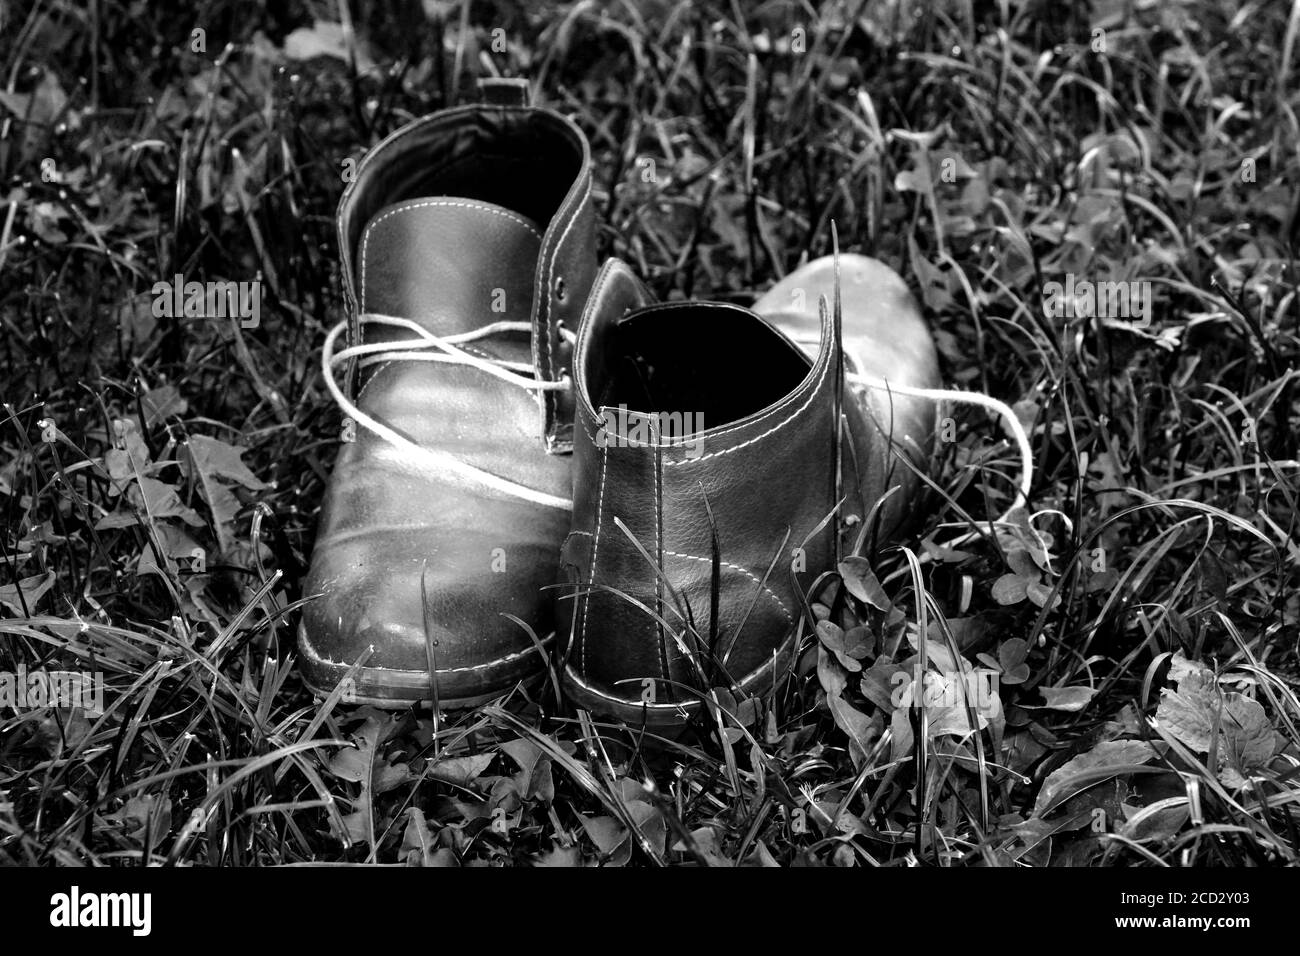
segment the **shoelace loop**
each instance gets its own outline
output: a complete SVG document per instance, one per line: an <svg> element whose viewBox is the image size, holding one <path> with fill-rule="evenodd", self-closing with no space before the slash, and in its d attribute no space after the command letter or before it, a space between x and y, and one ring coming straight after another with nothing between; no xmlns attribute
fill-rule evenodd
<svg viewBox="0 0 1300 956"><path fill-rule="evenodd" d="M1002 401L984 393L959 390L912 387L869 376L859 371L855 358L846 350L843 354L846 366L845 373L846 380L861 387L938 401L948 401L979 406L998 414L1012 435L1016 444L1021 466L1016 498L1009 509L998 518L988 522L991 532L995 526L1007 523L1016 508L1027 505L1033 479L1033 455L1028 435L1013 409ZM820 347L820 340L797 338L795 343L803 346ZM951 546L967 541L977 535L971 533L944 544Z"/></svg>
<svg viewBox="0 0 1300 956"><path fill-rule="evenodd" d="M1007 524L1017 508L1027 505L1033 478L1033 455L1028 435L1013 409L1004 402L983 393L959 390L919 388L895 384L857 372L846 371L846 380L863 387L940 401L948 401L979 406L999 414L1014 438L1021 462L1021 470L1016 497L1009 509L996 519L988 522L990 533L998 526ZM978 536L977 532L971 532L941 543L944 547L953 548Z"/></svg>

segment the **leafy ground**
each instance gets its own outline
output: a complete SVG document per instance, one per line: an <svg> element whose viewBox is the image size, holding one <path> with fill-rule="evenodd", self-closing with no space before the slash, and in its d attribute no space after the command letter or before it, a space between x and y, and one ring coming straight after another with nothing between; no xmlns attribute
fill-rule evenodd
<svg viewBox="0 0 1300 956"><path fill-rule="evenodd" d="M414 864L1269 865L1300 860L1296 428L1294 376L1300 321L1294 271L1300 135L1292 56L1300 20L1278 2L934 3L533 3L316 3L148 5L37 0L0 5L0 345L5 401L0 429L0 670L95 670L106 674L105 711L0 707L0 860L24 863L274 864L320 860ZM964 407L943 424L921 535L821 582L794 678L775 698L740 702L722 688L708 717L673 741L578 714L549 686L467 714L387 713L311 698L292 669L300 583L341 423L319 380L318 345L341 312L332 216L349 162L405 121L448 104L484 74L526 75L593 140L603 253L627 258L660 296L750 298L807 256L828 252L833 219L844 248L872 253L902 271L927 307L949 382L1012 402L1030 435L1037 470L1028 508L956 547L943 543L1014 504L1015 452L995 417ZM174 276L265 282L266 304L258 326L154 318L150 289ZM1070 280L1143 282L1151 309L1056 308ZM922 653L928 707L906 707Z"/></svg>

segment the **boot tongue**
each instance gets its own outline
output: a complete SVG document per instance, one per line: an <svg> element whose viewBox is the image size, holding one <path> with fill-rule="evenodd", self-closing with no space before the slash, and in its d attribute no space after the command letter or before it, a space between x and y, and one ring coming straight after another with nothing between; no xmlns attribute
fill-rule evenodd
<svg viewBox="0 0 1300 956"><path fill-rule="evenodd" d="M475 330L496 321L530 322L541 233L535 223L512 211L487 202L451 197L433 197L406 201L383 208L367 226L360 244L358 298L361 311L408 318L438 336ZM364 336L367 341L395 340L413 338L406 330L367 325Z"/></svg>

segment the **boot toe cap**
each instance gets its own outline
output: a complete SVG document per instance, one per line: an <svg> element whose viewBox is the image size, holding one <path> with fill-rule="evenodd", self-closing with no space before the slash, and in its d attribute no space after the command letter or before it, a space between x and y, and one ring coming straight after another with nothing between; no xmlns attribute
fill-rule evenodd
<svg viewBox="0 0 1300 956"><path fill-rule="evenodd" d="M493 572L489 548L483 548L483 570L471 573L446 549L446 532L415 532L359 534L318 547L305 591L317 597L304 610L300 641L309 680L317 689L328 691L361 656L369 652L356 681L360 697L427 699L431 693L428 676L431 655L437 670L442 700L479 699L541 669L543 662L528 632L502 614L511 614L541 629L536 636L546 639L549 621L539 618L539 589L552 581L546 562L513 561L519 570Z"/></svg>

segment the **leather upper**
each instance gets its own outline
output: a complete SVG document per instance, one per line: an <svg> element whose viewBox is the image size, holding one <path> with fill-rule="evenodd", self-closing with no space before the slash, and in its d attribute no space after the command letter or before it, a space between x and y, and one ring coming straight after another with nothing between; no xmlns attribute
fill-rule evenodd
<svg viewBox="0 0 1300 956"><path fill-rule="evenodd" d="M828 317L822 322L820 347L811 361L795 344L750 310L722 303L647 304L648 297L623 263L611 259L597 276L577 344L573 524L562 561L572 589L558 603L570 681L597 698L671 709L693 695L680 687L753 686L782 653L788 656L801 609L797 592L834 561L832 513L836 504L834 420L837 354ZM662 411L702 415L703 430L664 438ZM713 534L719 550L717 614L713 614ZM794 560L806 573L791 574Z"/></svg>
<svg viewBox="0 0 1300 956"><path fill-rule="evenodd" d="M570 122L547 110L496 105L458 108L417 121L387 138L363 160L339 207L339 232L352 343L409 340L411 331L359 322L361 312L398 316L442 337L501 322L524 322L531 334L495 333L462 346L474 356L534 366L543 380L566 376L572 353L560 326L575 329L596 265L587 142ZM514 615L544 640L553 629L551 599L544 589L556 580L558 549L569 527L569 512L510 496L435 468L359 426L354 441L342 443L325 497L306 591L320 596L303 610L304 655L321 668L350 664L370 645L375 649L366 666L374 697L427 697L428 637L433 640L442 699L472 699L502 691L545 664L526 629L503 615ZM449 453L468 465L563 500L570 494L571 399L525 390L465 364L398 359L355 368L353 399L360 410L421 447Z"/></svg>

